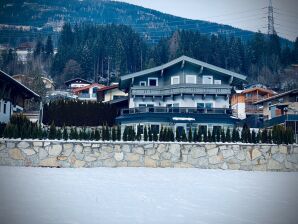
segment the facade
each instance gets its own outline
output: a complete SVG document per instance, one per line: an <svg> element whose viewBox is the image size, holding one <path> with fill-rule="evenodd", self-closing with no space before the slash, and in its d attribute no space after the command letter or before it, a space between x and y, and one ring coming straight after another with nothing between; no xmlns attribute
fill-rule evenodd
<svg viewBox="0 0 298 224"><path fill-rule="evenodd" d="M257 102L254 104L263 108L264 123L264 127L272 127L276 125L281 125L292 128L296 136L296 141L297 143L298 127L298 89L293 89L293 90L285 92Z"/></svg>
<svg viewBox="0 0 298 224"><path fill-rule="evenodd" d="M257 85L253 85L249 86L243 90L238 90L232 95L231 102L231 106L233 111L233 115L238 118L240 119L244 119L252 115L263 115L263 111L257 106L252 103L254 103L260 100L262 100L270 97L277 94L275 92L271 90L266 88L265 86L259 84Z"/></svg>
<svg viewBox="0 0 298 224"><path fill-rule="evenodd" d="M0 122L7 123L12 115L12 114L17 113L24 112L25 102L26 100L30 99L34 99L38 102L40 100L40 96L19 82L14 79L10 76L4 72L0 70Z"/></svg>
<svg viewBox="0 0 298 224"><path fill-rule="evenodd" d="M119 86L118 84L114 84L116 85L108 86L104 87L98 90L97 93L97 101L100 102L106 103L109 102L120 99L127 98L128 95L129 94L122 91L118 88Z"/></svg>
<svg viewBox="0 0 298 224"><path fill-rule="evenodd" d="M73 89L73 93L78 96L78 100L96 101L97 101L97 91L106 86L96 83L95 83L82 87Z"/></svg>
<svg viewBox="0 0 298 224"><path fill-rule="evenodd" d="M75 78L70 80L69 80L64 83L67 87L69 89L74 89L84 87L92 84L92 83L84 79L80 78Z"/></svg>
<svg viewBox="0 0 298 224"><path fill-rule="evenodd" d="M149 126L153 129L159 130L161 126L189 130L189 128L203 128L211 130L215 127L225 128L229 127L233 127L237 119L233 118L229 102L231 93L233 86L241 85L247 78L242 75L184 56L183 56L165 64L154 68L122 76L119 88L129 93L129 108L123 110L117 121L122 127L129 126L145 125Z"/></svg>

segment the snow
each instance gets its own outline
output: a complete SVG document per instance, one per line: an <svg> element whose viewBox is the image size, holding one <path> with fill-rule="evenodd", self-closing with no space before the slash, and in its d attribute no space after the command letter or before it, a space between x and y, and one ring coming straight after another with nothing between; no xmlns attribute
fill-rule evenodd
<svg viewBox="0 0 298 224"><path fill-rule="evenodd" d="M194 118L190 118L176 117L171 118L175 121L195 121L195 119Z"/></svg>
<svg viewBox="0 0 298 224"><path fill-rule="evenodd" d="M242 223L248 224L257 223L297 223L298 217L298 195L297 191L298 181L298 173L229 171L215 170L185 169L115 168L73 169L64 169L13 167L0 167L0 223L19 224L87 224L110 223L117 224L146 223L150 224L169 223L196 223L201 224L214 223L218 224L223 223L235 224Z"/></svg>

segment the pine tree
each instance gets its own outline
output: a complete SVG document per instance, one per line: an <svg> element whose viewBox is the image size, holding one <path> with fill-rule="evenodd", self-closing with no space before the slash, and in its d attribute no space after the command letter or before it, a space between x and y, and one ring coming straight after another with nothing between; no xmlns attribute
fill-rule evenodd
<svg viewBox="0 0 298 224"><path fill-rule="evenodd" d="M271 144L272 142L272 133L270 129L268 132L268 143Z"/></svg>
<svg viewBox="0 0 298 224"><path fill-rule="evenodd" d="M232 142L238 142L239 140L239 134L238 130L234 127L232 133Z"/></svg>
<svg viewBox="0 0 298 224"><path fill-rule="evenodd" d="M153 141L156 142L158 141L158 134L157 130L154 130L153 133Z"/></svg>
<svg viewBox="0 0 298 224"><path fill-rule="evenodd" d="M220 139L221 133L221 129L222 128L216 130L216 142L220 142L221 137Z"/></svg>
<svg viewBox="0 0 298 224"><path fill-rule="evenodd" d="M191 127L189 128L188 137L188 141L191 142L193 141L193 136Z"/></svg>
<svg viewBox="0 0 298 224"><path fill-rule="evenodd" d="M119 126L117 126L117 140L120 141L121 141L121 127Z"/></svg>
<svg viewBox="0 0 298 224"><path fill-rule="evenodd" d="M117 137L116 135L116 131L114 127L112 129L112 141L116 141Z"/></svg>
<svg viewBox="0 0 298 224"><path fill-rule="evenodd" d="M142 134L141 136L142 129L141 131L141 126L140 123L137 127L137 133L136 140L139 141L141 140Z"/></svg>
<svg viewBox="0 0 298 224"><path fill-rule="evenodd" d="M226 135L224 129L223 128L221 129L220 138L221 142L226 142Z"/></svg>
<svg viewBox="0 0 298 224"><path fill-rule="evenodd" d="M150 126L149 125L148 132L148 137L150 142L154 139L152 138L153 136L152 135L152 131Z"/></svg>
<svg viewBox="0 0 298 224"><path fill-rule="evenodd" d="M60 140L62 137L62 135L61 128L58 128L56 132L56 139Z"/></svg>
<svg viewBox="0 0 298 224"><path fill-rule="evenodd" d="M69 136L68 135L67 129L64 125L63 130L63 138L64 140L68 140Z"/></svg>
<svg viewBox="0 0 298 224"><path fill-rule="evenodd" d="M148 141L148 137L147 126L145 126L144 129L144 141Z"/></svg>
<svg viewBox="0 0 298 224"><path fill-rule="evenodd" d="M230 128L228 128L226 132L226 139L225 137L226 141L227 142L231 142L231 135Z"/></svg>
<svg viewBox="0 0 298 224"><path fill-rule="evenodd" d="M48 138L51 139L56 139L56 128L54 123L53 121L50 127L49 134Z"/></svg>
<svg viewBox="0 0 298 224"><path fill-rule="evenodd" d="M164 137L164 130L163 125L160 130L159 136L159 140L160 142L165 140Z"/></svg>
<svg viewBox="0 0 298 224"><path fill-rule="evenodd" d="M128 127L126 126L123 133L123 138L122 136L123 141L126 141L124 142L128 141Z"/></svg>
<svg viewBox="0 0 298 224"><path fill-rule="evenodd" d="M256 138L258 144L259 143L261 142L261 136L262 132L259 128L259 130L257 134L257 140Z"/></svg>
<svg viewBox="0 0 298 224"><path fill-rule="evenodd" d="M193 140L194 142L198 142L198 137L199 139L198 135L198 132L196 128L194 129Z"/></svg>
<svg viewBox="0 0 298 224"><path fill-rule="evenodd" d="M267 129L264 129L262 132L261 138L261 142L264 143L268 143L268 134Z"/></svg>
<svg viewBox="0 0 298 224"><path fill-rule="evenodd" d="M216 142L216 131L214 127L212 130L211 138L211 142Z"/></svg>
<svg viewBox="0 0 298 224"><path fill-rule="evenodd" d="M52 41L51 36L48 36L45 47L45 53L48 55L52 55L53 54L53 50L54 50Z"/></svg>
<svg viewBox="0 0 298 224"><path fill-rule="evenodd" d="M94 133L94 137L96 141L99 141L100 139L100 130L99 132L98 128L96 128Z"/></svg>
<svg viewBox="0 0 298 224"><path fill-rule="evenodd" d="M109 141L111 140L111 132L109 127L108 126L107 124L106 129L106 140Z"/></svg>
<svg viewBox="0 0 298 224"><path fill-rule="evenodd" d="M251 142L253 143L257 143L257 138L255 130L252 130L251 137Z"/></svg>
<svg viewBox="0 0 298 224"><path fill-rule="evenodd" d="M181 137L177 126L176 131L176 141L179 142L180 142L182 138Z"/></svg>
<svg viewBox="0 0 298 224"><path fill-rule="evenodd" d="M187 138L186 133L184 128L183 127L182 132L181 138L182 142L187 142Z"/></svg>

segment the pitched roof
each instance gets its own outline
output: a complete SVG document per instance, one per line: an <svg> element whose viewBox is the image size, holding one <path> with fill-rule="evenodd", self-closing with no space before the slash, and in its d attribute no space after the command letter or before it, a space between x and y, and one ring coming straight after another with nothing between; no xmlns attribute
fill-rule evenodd
<svg viewBox="0 0 298 224"><path fill-rule="evenodd" d="M123 83L133 78L138 77L149 74L164 70L165 69L182 62L187 62L194 65L212 70L222 74L228 75L228 76L232 77L241 82L246 80L247 77L241 74L230 71L217 66L213 65L185 56L182 56L169 62L165 64L152 68L144 70L134 73L121 76L120 88L121 86L122 88Z"/></svg>
<svg viewBox="0 0 298 224"><path fill-rule="evenodd" d="M73 92L75 93L88 89L95 87L102 88L106 86L97 83L93 83L93 84L87 86L74 89Z"/></svg>
<svg viewBox="0 0 298 224"><path fill-rule="evenodd" d="M282 97L286 95L294 94L298 94L298 89L294 89L277 95L275 95L271 97L258 101L252 104L258 104L262 103L275 99Z"/></svg>
<svg viewBox="0 0 298 224"><path fill-rule="evenodd" d="M71 79L64 82L65 85L68 85L74 82L79 81L80 81L87 84L92 84L92 83L84 79L77 77L78 78Z"/></svg>
<svg viewBox="0 0 298 224"><path fill-rule="evenodd" d="M16 87L17 90L22 92L24 94L25 98L29 99L31 98L40 99L40 96L36 93L21 83L16 80L12 77L8 75L8 74L1 70L0 71L0 82L5 81Z"/></svg>
<svg viewBox="0 0 298 224"><path fill-rule="evenodd" d="M105 91L118 88L119 85L117 83L116 85L108 86L102 88L97 90L99 92Z"/></svg>

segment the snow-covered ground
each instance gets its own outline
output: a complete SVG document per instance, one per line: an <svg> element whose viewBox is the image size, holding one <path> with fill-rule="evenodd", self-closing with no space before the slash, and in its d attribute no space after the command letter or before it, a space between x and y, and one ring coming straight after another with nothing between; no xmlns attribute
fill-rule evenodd
<svg viewBox="0 0 298 224"><path fill-rule="evenodd" d="M245 223L277 224L298 223L298 173L253 172L188 169L107 168L83 169L18 168L14 167L0 167L0 224L78 224L107 223L118 224L146 223L150 224L167 223L174 224L213 223L217 224L224 223L232 224Z"/></svg>

